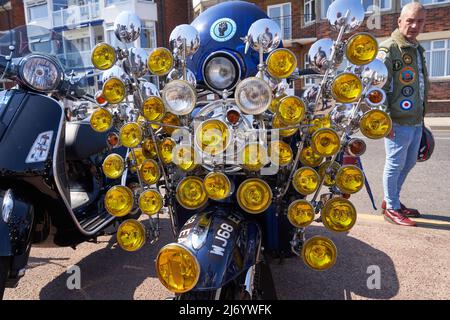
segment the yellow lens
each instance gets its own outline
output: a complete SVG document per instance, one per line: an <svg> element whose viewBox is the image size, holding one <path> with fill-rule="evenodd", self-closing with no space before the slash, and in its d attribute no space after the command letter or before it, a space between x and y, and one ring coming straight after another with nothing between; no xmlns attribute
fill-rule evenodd
<svg viewBox="0 0 450 320"><path fill-rule="evenodd" d="M319 175L321 178L325 175L324 185L329 187L335 185L336 181L335 179L336 175L340 168L340 166L337 162L333 162L333 163L330 168L330 165L331 161L326 161L320 166L318 171Z"/></svg>
<svg viewBox="0 0 450 320"><path fill-rule="evenodd" d="M110 154L110 155L106 157L102 165L103 172L105 176L111 179L115 179L120 178L124 170L124 161L122 157L120 155L116 154Z"/></svg>
<svg viewBox="0 0 450 320"><path fill-rule="evenodd" d="M125 221L119 226L116 237L118 243L121 248L127 251L133 252L139 250L145 243L146 237L146 233L143 224L138 221L133 219L130 219Z"/></svg>
<svg viewBox="0 0 450 320"><path fill-rule="evenodd" d="M256 178L252 178L244 181L239 187L237 193L237 199L239 204L241 208L247 212L252 214L256 214L264 212L270 205L273 197L272 191L269 186L266 182L260 179Z"/></svg>
<svg viewBox="0 0 450 320"><path fill-rule="evenodd" d="M230 131L227 125L223 121L217 120L207 120L200 124L197 128L195 132L195 137L197 146L204 152L211 155L216 155L222 153L228 146L230 142Z"/></svg>
<svg viewBox="0 0 450 320"><path fill-rule="evenodd" d="M312 134L318 130L322 128L331 128L331 119L329 115L327 115L323 117L318 117L312 120L310 124L312 125L309 128L309 133Z"/></svg>
<svg viewBox="0 0 450 320"><path fill-rule="evenodd" d="M304 102L299 98L295 96L289 96L282 99L278 107L278 114L280 117L281 121L289 125L295 125L300 123L304 118L306 110Z"/></svg>
<svg viewBox="0 0 450 320"><path fill-rule="evenodd" d="M302 167L297 170L294 174L293 178L292 183L294 187L297 192L303 195L308 195L314 193L318 187L320 182L320 178L318 173L313 169L309 167Z"/></svg>
<svg viewBox="0 0 450 320"><path fill-rule="evenodd" d="M304 200L296 200L289 205L288 212L288 219L292 225L298 228L305 228L313 222L315 215L315 211L312 205L308 201Z"/></svg>
<svg viewBox="0 0 450 320"><path fill-rule="evenodd" d="M113 47L106 43L99 43L93 48L91 56L91 60L93 64L97 69L104 70L110 69L115 63L117 59L116 53Z"/></svg>
<svg viewBox="0 0 450 320"><path fill-rule="evenodd" d="M156 261L156 271L159 279L164 286L170 291L176 293L183 293L192 290L197 284L200 274L200 266L196 258L189 250L178 244L169 244L162 248L158 254Z"/></svg>
<svg viewBox="0 0 450 320"><path fill-rule="evenodd" d="M151 121L158 121L162 119L165 113L165 107L162 100L158 97L156 96L152 96L145 100L145 101L142 108L142 112L146 120Z"/></svg>
<svg viewBox="0 0 450 320"><path fill-rule="evenodd" d="M127 159L130 164L130 171L135 174L136 170L140 170L142 165L145 160L145 156L143 155L142 148L134 148L133 150L136 158L135 160L132 152L129 153ZM135 163L133 162L136 161Z"/></svg>
<svg viewBox="0 0 450 320"><path fill-rule="evenodd" d="M276 114L273 116L272 123L272 127L276 129L277 128L283 128L289 126L283 122L278 114ZM293 128L289 129L279 130L279 135L283 137L289 137L295 134L298 130L298 128Z"/></svg>
<svg viewBox="0 0 450 320"><path fill-rule="evenodd" d="M165 124L176 126L180 126L181 124L181 122L179 118L175 115L169 112L167 112L161 121L164 125ZM167 126L163 126L163 132L167 133L167 134L171 135L176 128L169 127Z"/></svg>
<svg viewBox="0 0 450 320"><path fill-rule="evenodd" d="M317 131L312 135L311 146L314 152L315 153L320 156L327 157L331 156L335 154L339 151L340 147L340 139L337 133L333 129L327 128L322 128Z"/></svg>
<svg viewBox="0 0 450 320"><path fill-rule="evenodd" d="M113 104L117 104L123 101L126 95L126 89L125 85L123 81L117 78L110 78L104 83L102 91L104 97L108 102L109 103Z"/></svg>
<svg viewBox="0 0 450 320"><path fill-rule="evenodd" d="M164 138L159 145L159 148L161 159L164 164L168 164L172 162L173 158L173 149L175 148L176 144L174 140L170 138Z"/></svg>
<svg viewBox="0 0 450 320"><path fill-rule="evenodd" d="M350 73L342 73L335 78L332 84L332 94L334 98L335 98L337 102L346 103L351 103L357 101L360 97L362 93L362 83L358 76L354 74Z"/></svg>
<svg viewBox="0 0 450 320"><path fill-rule="evenodd" d="M132 148L136 147L141 143L142 139L142 134L143 136L142 130L138 123L134 122L130 122L122 126L120 130L119 137L120 135L120 140L123 146L128 148Z"/></svg>
<svg viewBox="0 0 450 320"><path fill-rule="evenodd" d="M282 79L288 78L295 70L297 66L297 60L293 52L287 49L281 48L283 49L278 49L274 51L268 56L267 63L267 70L270 75L275 78Z"/></svg>
<svg viewBox="0 0 450 320"><path fill-rule="evenodd" d="M282 94L282 95L273 98L270 107L269 105L269 109L272 113L276 113L278 112L278 108L280 101L284 98L288 96L286 94Z"/></svg>
<svg viewBox="0 0 450 320"><path fill-rule="evenodd" d="M356 221L357 216L355 207L349 200L339 197L333 198L325 203L325 205L322 209L321 213L322 221L325 227L332 231L339 232L344 232L350 230L354 225Z"/></svg>
<svg viewBox="0 0 450 320"><path fill-rule="evenodd" d="M293 157L293 153L291 147L286 142L282 141L272 141L269 146L269 153L271 161L278 166L285 166L292 162Z"/></svg>
<svg viewBox="0 0 450 320"><path fill-rule="evenodd" d="M194 176L190 176L185 178L178 184L176 192L176 197L178 201L184 208L193 210L201 207L207 203L208 197L204 187L202 179Z"/></svg>
<svg viewBox="0 0 450 320"><path fill-rule="evenodd" d="M367 137L371 139L379 139L387 136L390 132L392 128L392 121L389 115L385 112L377 109L373 109L365 113L361 119L360 124L361 133Z"/></svg>
<svg viewBox="0 0 450 320"><path fill-rule="evenodd" d="M161 47L155 49L151 52L147 62L148 67L150 72L158 76L162 76L167 74L173 68L174 62L173 56L169 50Z"/></svg>
<svg viewBox="0 0 450 320"><path fill-rule="evenodd" d="M265 166L268 162L268 157L266 148L258 143L250 143L245 146L242 155L242 166L250 171L258 171Z"/></svg>
<svg viewBox="0 0 450 320"><path fill-rule="evenodd" d="M326 270L330 268L335 264L337 256L337 249L333 242L329 239L324 237L318 236L314 236L305 242L302 248L302 256L304 261L307 266L315 270L322 271Z"/></svg>
<svg viewBox="0 0 450 320"><path fill-rule="evenodd" d="M191 171L196 168L195 155L195 151L193 147L188 145L178 145L174 148L173 155L173 162L182 170L187 172Z"/></svg>
<svg viewBox="0 0 450 320"><path fill-rule="evenodd" d="M160 171L158 165L155 161L151 159L148 159L144 161L140 170L141 176L144 182L150 185L157 183L160 177Z"/></svg>
<svg viewBox="0 0 450 320"><path fill-rule="evenodd" d="M146 138L142 143L142 152L146 159L155 159L157 158L157 154L156 147L154 141L150 138Z"/></svg>
<svg viewBox="0 0 450 320"><path fill-rule="evenodd" d="M339 169L336 175L336 184L342 193L349 194L357 193L363 188L364 184L364 175L361 169L353 165L345 165Z"/></svg>
<svg viewBox="0 0 450 320"><path fill-rule="evenodd" d="M109 130L112 126L113 122L112 114L107 110L102 108L99 108L92 113L90 120L91 127L96 131L99 132L105 132Z"/></svg>
<svg viewBox="0 0 450 320"><path fill-rule="evenodd" d="M364 65L372 62L375 58L378 52L378 47L377 40L371 35L367 33L360 34L356 34L349 39L346 48L346 54L347 58L352 64L359 65Z"/></svg>
<svg viewBox="0 0 450 320"><path fill-rule="evenodd" d="M314 153L314 152L311 146L307 146L302 149L300 155L300 162L305 166L313 167L317 167L322 163L323 159L323 157Z"/></svg>
<svg viewBox="0 0 450 320"><path fill-rule="evenodd" d="M214 200L222 200L226 198L230 195L231 189L231 185L230 181L226 175L222 173L218 172L211 172L205 177L204 182L204 186L208 197Z"/></svg>
<svg viewBox="0 0 450 320"><path fill-rule="evenodd" d="M148 215L153 215L159 212L163 206L163 202L161 194L158 191L154 190L147 190L142 193L139 198L139 207L143 213L144 213Z"/></svg>
<svg viewBox="0 0 450 320"><path fill-rule="evenodd" d="M105 207L108 212L112 215L118 217L122 217L128 214L132 210L134 201L133 195L132 191L128 188L124 186L115 186L108 190L105 196Z"/></svg>

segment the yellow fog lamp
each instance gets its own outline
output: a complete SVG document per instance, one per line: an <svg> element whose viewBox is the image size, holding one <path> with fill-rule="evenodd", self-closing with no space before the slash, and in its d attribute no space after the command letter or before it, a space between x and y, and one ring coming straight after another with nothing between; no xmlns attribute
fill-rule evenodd
<svg viewBox="0 0 450 320"><path fill-rule="evenodd" d="M142 143L142 152L146 159L154 159L157 157L157 153L155 143L151 138L146 138Z"/></svg>
<svg viewBox="0 0 450 320"><path fill-rule="evenodd" d="M174 59L171 52L168 49L160 47L161 48L155 48L150 54L148 58L147 63L148 68L151 73L157 76L163 76L169 73L173 67L174 63Z"/></svg>
<svg viewBox="0 0 450 320"><path fill-rule="evenodd" d="M364 185L364 175L361 169L353 165L346 165L341 167L338 171L336 175L336 185L340 190L342 192L346 194L351 194L356 193L360 191Z"/></svg>
<svg viewBox="0 0 450 320"><path fill-rule="evenodd" d="M270 159L275 165L280 166L285 166L289 164L293 159L293 152L290 146L290 145L283 141L272 141L269 146L269 153Z"/></svg>
<svg viewBox="0 0 450 320"><path fill-rule="evenodd" d="M342 232L350 230L354 225L356 221L357 216L355 207L349 200L339 197L333 198L327 201L321 211L322 221L325 227L332 231L338 232Z"/></svg>
<svg viewBox="0 0 450 320"><path fill-rule="evenodd" d="M282 48L275 50L270 53L267 59L267 72L273 77L279 79L284 79L289 77L295 70L297 66L297 60L293 52L288 49Z"/></svg>
<svg viewBox="0 0 450 320"><path fill-rule="evenodd" d="M311 146L307 146L302 149L300 153L300 162L305 166L314 167L318 167L322 162L324 158L321 156L316 154L313 150Z"/></svg>
<svg viewBox="0 0 450 320"><path fill-rule="evenodd" d="M172 162L176 165L182 170L187 172L191 171L196 168L197 165L196 160L196 156L195 151L193 147L189 145L176 145L173 151L173 157Z"/></svg>
<svg viewBox="0 0 450 320"><path fill-rule="evenodd" d="M300 123L305 117L306 109L304 102L298 97L294 96L290 96L283 98L280 102L278 106L278 114L280 117L281 121L289 125L295 125Z"/></svg>
<svg viewBox="0 0 450 320"><path fill-rule="evenodd" d="M111 179L115 179L120 178L124 170L124 161L122 157L120 155L116 154L111 154L107 156L103 162L102 166L103 172L105 176Z"/></svg>
<svg viewBox="0 0 450 320"><path fill-rule="evenodd" d="M142 108L142 112L144 116L145 119L149 121L158 121L162 119L165 113L165 107L163 102L160 97L155 96L151 96L144 101Z"/></svg>
<svg viewBox="0 0 450 320"><path fill-rule="evenodd" d="M390 132L392 128L392 121L389 115L385 112L377 109L373 109L365 113L361 119L360 124L361 133L365 136L371 139L378 139L386 137Z"/></svg>
<svg viewBox="0 0 450 320"><path fill-rule="evenodd" d="M179 118L174 114L169 112L168 111L162 119L161 122L164 124L175 126L180 126L181 124L181 122ZM175 128L167 126L162 126L162 131L167 134L171 135L177 128ZM154 125L151 126L155 129L159 128L159 126L154 127Z"/></svg>
<svg viewBox="0 0 450 320"><path fill-rule="evenodd" d="M176 145L175 141L171 138L165 138L160 142L159 146L159 150L162 162L165 164L170 164L173 160L173 151Z"/></svg>
<svg viewBox="0 0 450 320"><path fill-rule="evenodd" d="M336 131L330 128L323 128L318 130L312 135L311 146L314 152L315 153L320 156L327 157L331 156L335 154L339 151L340 147L340 140L339 136Z"/></svg>
<svg viewBox="0 0 450 320"><path fill-rule="evenodd" d="M269 109L272 113L276 113L278 110L278 108L280 101L284 98L288 96L286 94L282 94L278 96L275 96L272 100L270 107L269 105Z"/></svg>
<svg viewBox="0 0 450 320"><path fill-rule="evenodd" d="M264 146L256 142L246 144L241 155L241 160L242 166L246 169L250 171L258 171L266 165L269 161L267 150Z"/></svg>
<svg viewBox="0 0 450 320"><path fill-rule="evenodd" d="M322 128L331 128L331 119L329 115L328 115L321 117L317 117L311 121L311 125L309 128L309 133L312 134L318 130Z"/></svg>
<svg viewBox="0 0 450 320"><path fill-rule="evenodd" d="M120 140L123 146L128 148L132 148L136 147L141 143L143 134L141 128L138 123L134 122L130 122L122 126L120 130L119 137L120 135Z"/></svg>
<svg viewBox="0 0 450 320"><path fill-rule="evenodd" d="M291 224L297 228L305 228L313 222L315 215L315 211L311 203L305 200L296 200L289 205L288 210L288 219Z"/></svg>
<svg viewBox="0 0 450 320"><path fill-rule="evenodd" d="M197 100L197 94L194 87L188 82L183 80L173 80L167 84L162 91L162 98L167 109L167 110L176 115L186 115L190 113L194 108L196 104Z"/></svg>
<svg viewBox="0 0 450 320"><path fill-rule="evenodd" d="M146 237L146 232L144 227L142 223L134 219L130 219L123 222L118 228L116 236L119 246L123 249L127 251L133 252L138 250L142 248L145 243Z"/></svg>
<svg viewBox="0 0 450 320"><path fill-rule="evenodd" d="M222 120L211 119L203 122L196 128L195 133L195 141L198 148L204 153L212 155L216 155L221 153L229 146L231 139L231 134L230 130L226 124Z"/></svg>
<svg viewBox="0 0 450 320"><path fill-rule="evenodd" d="M348 41L346 47L346 56L349 61L353 64L358 65L364 65L369 63L373 61L378 53L378 44L376 39L371 35L367 33L360 33L352 36Z"/></svg>
<svg viewBox="0 0 450 320"><path fill-rule="evenodd" d="M330 167L331 160L329 160L320 165L318 172L321 178L325 176L324 181L324 185L329 187L335 185L336 182L335 177L340 167L339 163L335 162L334 161Z"/></svg>
<svg viewBox="0 0 450 320"><path fill-rule="evenodd" d="M318 189L320 181L320 177L316 170L309 167L303 167L298 169L294 174L292 182L293 186L297 192L303 195L308 195L314 193Z"/></svg>
<svg viewBox="0 0 450 320"><path fill-rule="evenodd" d="M263 80L259 78L254 77L250 77L242 81L238 84L236 88L235 93L236 102L241 111L247 114L254 115L261 114L267 110L271 104L272 100L272 91L268 83Z"/></svg>
<svg viewBox="0 0 450 320"><path fill-rule="evenodd" d="M352 73L342 73L335 78L332 84L331 92L336 101L342 103L351 103L357 101L360 97L362 93L362 82L359 77Z"/></svg>
<svg viewBox="0 0 450 320"><path fill-rule="evenodd" d="M91 55L91 60L94 67L100 70L106 70L111 68L116 63L117 59L116 51L113 47L106 43L98 43L93 49Z"/></svg>
<svg viewBox="0 0 450 320"><path fill-rule="evenodd" d="M111 113L106 109L102 108L99 108L93 112L90 119L90 124L93 130L97 131L98 132L105 132L109 130L112 126L113 122L113 117Z"/></svg>
<svg viewBox="0 0 450 320"><path fill-rule="evenodd" d="M222 200L226 198L230 195L231 191L231 183L229 179L225 174L218 172L211 172L206 176L204 180L204 184L205 190L209 198L215 200Z"/></svg>
<svg viewBox="0 0 450 320"><path fill-rule="evenodd" d="M151 185L157 183L160 177L160 171L158 165L155 160L150 159L146 159L143 163L140 169L141 176L143 181L148 184Z"/></svg>
<svg viewBox="0 0 450 320"><path fill-rule="evenodd" d="M161 283L170 291L178 294L190 291L196 286L201 272L199 263L195 256L186 248L179 244L173 243L165 246L160 250L156 259L156 272Z"/></svg>
<svg viewBox="0 0 450 320"><path fill-rule="evenodd" d="M275 129L284 128L290 126L283 122L278 114L276 114L273 116L272 123L272 127ZM289 137L295 134L298 130L298 128L291 128L289 129L285 129L279 130L279 135L283 137Z"/></svg>
<svg viewBox="0 0 450 320"><path fill-rule="evenodd" d="M128 155L127 159L130 164L130 171L135 174L136 170L140 170L142 165L146 158L145 157L143 153L142 148L135 148L134 147L133 152L128 153ZM132 162L135 161L134 163ZM134 156L133 154L134 152Z"/></svg>
<svg viewBox="0 0 450 320"><path fill-rule="evenodd" d="M110 189L106 193L104 202L107 212L114 216L118 217L122 217L128 214L132 210L134 202L133 194L131 190L127 187L123 186L115 186Z"/></svg>
<svg viewBox="0 0 450 320"><path fill-rule="evenodd" d="M247 212L252 214L256 214L264 212L270 205L273 197L272 191L266 181L256 178L250 178L241 183L238 189L237 194L237 199L240 206L243 210Z"/></svg>
<svg viewBox="0 0 450 320"><path fill-rule="evenodd" d="M183 179L178 185L176 191L176 198L178 201L184 208L192 210L197 209L201 207L207 203L208 197L204 187L203 181L201 178L194 176L190 176Z"/></svg>
<svg viewBox="0 0 450 320"><path fill-rule="evenodd" d="M153 215L159 212L161 209L163 205L163 200L161 195L158 191L154 190L147 190L140 194L139 201L138 200L139 207L143 213L147 214L148 215Z"/></svg>
<svg viewBox="0 0 450 320"><path fill-rule="evenodd" d="M335 264L337 256L337 249L333 242L329 239L325 237L318 236L314 236L306 241L303 245L302 250L302 256L303 260L307 266L315 270L322 271L326 270L330 268Z"/></svg>
<svg viewBox="0 0 450 320"><path fill-rule="evenodd" d="M117 104L121 102L125 99L126 93L126 87L124 82L118 78L113 77L109 79L103 84L102 93L107 102L113 104Z"/></svg>
<svg viewBox="0 0 450 320"><path fill-rule="evenodd" d="M366 94L365 99L366 104L370 107L378 107L382 105L385 102L386 98L386 94L382 89L378 88L375 87L368 90Z"/></svg>

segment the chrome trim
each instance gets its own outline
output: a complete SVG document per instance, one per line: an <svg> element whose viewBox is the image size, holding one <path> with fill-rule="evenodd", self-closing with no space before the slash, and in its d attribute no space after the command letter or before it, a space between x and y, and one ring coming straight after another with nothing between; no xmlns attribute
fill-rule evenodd
<svg viewBox="0 0 450 320"><path fill-rule="evenodd" d="M205 74L205 70L207 63L208 62L217 56L218 57L223 56L226 58L230 57L232 63L234 62L237 67L237 76L235 80L234 79L234 84L229 88L224 89L229 91L233 90L236 87L240 80L242 75L242 69L241 65L236 57L231 53L226 51L220 50L221 51L216 51L210 54L204 61L202 67L202 73L203 79L205 83L212 91L220 93L222 92L221 89L217 89L207 82Z"/></svg>
<svg viewBox="0 0 450 320"><path fill-rule="evenodd" d="M2 208L1 206L3 220L5 223L9 223L9 220L14 208L14 197L11 189L8 189L5 194L3 199Z"/></svg>
<svg viewBox="0 0 450 320"><path fill-rule="evenodd" d="M52 56L41 54L30 54L21 60L18 67L19 69L19 77L21 81L22 82L27 86L33 90L43 93L48 93L57 91L57 90L61 83L64 79L64 69L60 62L55 58ZM51 90L41 90L37 89L28 82L23 76L23 69L25 64L32 58L42 58L48 60L54 64L58 72L57 81Z"/></svg>
<svg viewBox="0 0 450 320"><path fill-rule="evenodd" d="M254 286L254 280L256 265L252 265L248 270L246 276L244 286L244 290L249 294L250 298L250 300L253 296Z"/></svg>
<svg viewBox="0 0 450 320"><path fill-rule="evenodd" d="M59 193L65 205L67 210L71 216L76 226L83 235L90 236L95 235L99 231L106 225L116 218L112 216L107 220L101 224L95 229L93 231L89 232L83 229L79 222L76 218L74 214L68 199L66 198L59 176L57 169L58 156L58 152L61 141L61 135L62 129L65 119L64 110L62 105L58 102L61 109L61 118L55 142L54 150L53 155L53 162L52 167L54 175L54 179ZM56 101L51 98L47 97L49 100Z"/></svg>

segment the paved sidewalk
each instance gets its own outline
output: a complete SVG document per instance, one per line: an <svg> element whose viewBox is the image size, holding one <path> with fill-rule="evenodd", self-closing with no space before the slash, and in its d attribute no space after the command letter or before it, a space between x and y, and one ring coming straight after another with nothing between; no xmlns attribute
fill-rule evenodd
<svg viewBox="0 0 450 320"><path fill-rule="evenodd" d="M425 117L425 122L426 126L430 127L431 130L450 130L450 117Z"/></svg>

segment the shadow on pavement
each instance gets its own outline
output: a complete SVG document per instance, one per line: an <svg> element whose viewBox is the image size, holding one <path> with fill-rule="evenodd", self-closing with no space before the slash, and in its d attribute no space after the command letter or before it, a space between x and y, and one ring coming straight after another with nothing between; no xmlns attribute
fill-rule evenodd
<svg viewBox="0 0 450 320"><path fill-rule="evenodd" d="M154 244L146 243L138 252L126 252L117 245L115 236L111 237L106 247L90 254L81 260L76 265L81 269L81 290L69 290L66 283L70 275L64 272L45 286L40 293L40 300L76 300L80 299L99 300L132 300L137 287L143 283L149 277L157 278L154 259L155 259L159 250L166 244L172 240L170 229L170 222L166 219L160 219L161 233L159 241ZM146 220L142 221L146 225Z"/></svg>
<svg viewBox="0 0 450 320"><path fill-rule="evenodd" d="M322 300L350 300L354 294L363 298L374 299L389 299L397 295L399 291L399 282L393 262L389 256L383 252L374 248L368 244L352 237L345 233L332 233L322 227L309 226L307 230L307 238L317 235L322 235L332 239L337 248L338 254L337 261L334 267L326 271L315 271L306 266L301 258L292 258L285 260L281 265L275 260L270 263L279 299ZM381 276L380 289L369 289L367 285L368 280L375 272L368 272L369 266L379 266Z"/></svg>

